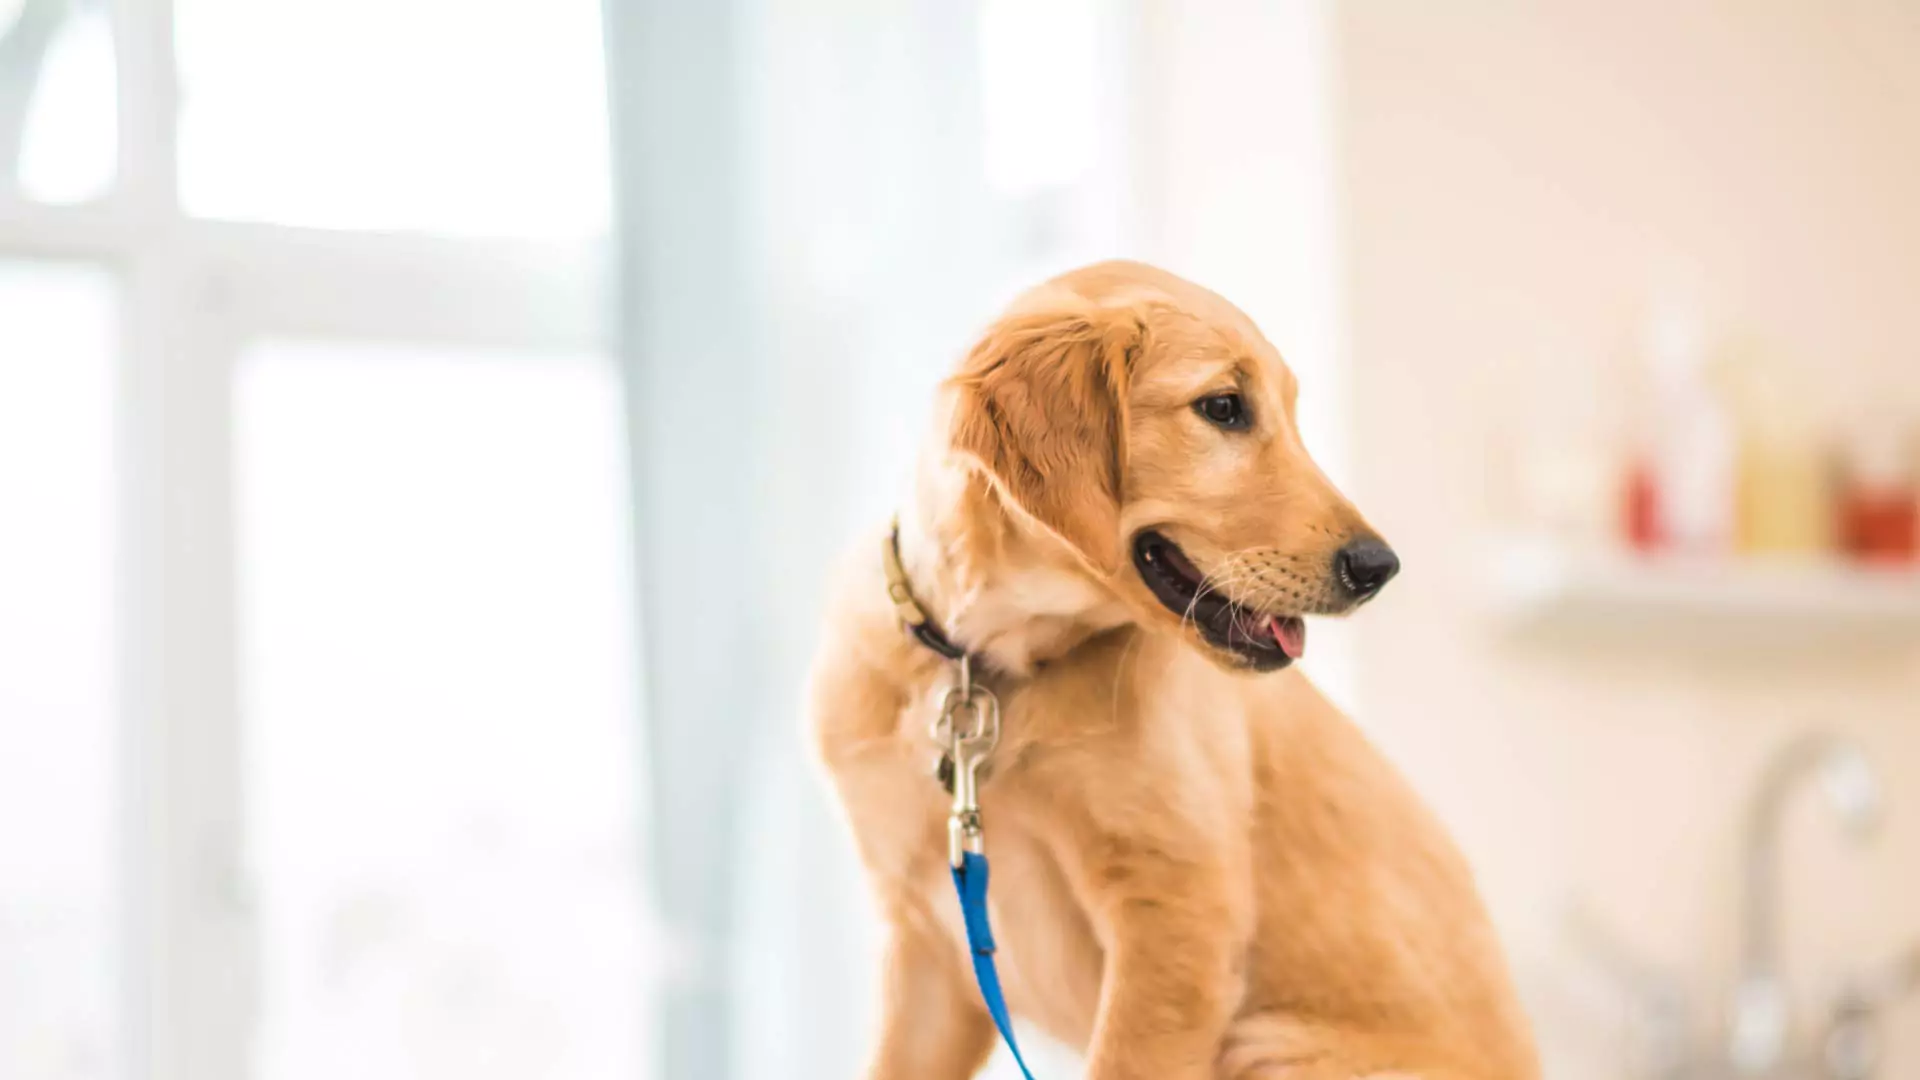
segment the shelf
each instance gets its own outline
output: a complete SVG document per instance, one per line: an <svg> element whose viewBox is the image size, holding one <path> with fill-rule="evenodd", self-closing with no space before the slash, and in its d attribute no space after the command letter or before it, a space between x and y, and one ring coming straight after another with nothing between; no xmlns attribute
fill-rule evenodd
<svg viewBox="0 0 1920 1080"><path fill-rule="evenodd" d="M1702 645L1767 643L1790 649L1833 640L1887 644L1920 643L1920 571L1788 558L1651 556L1616 550L1576 550L1540 541L1507 539L1498 543L1491 569L1497 613L1516 628L1572 635L1628 633L1666 643L1677 639Z"/></svg>

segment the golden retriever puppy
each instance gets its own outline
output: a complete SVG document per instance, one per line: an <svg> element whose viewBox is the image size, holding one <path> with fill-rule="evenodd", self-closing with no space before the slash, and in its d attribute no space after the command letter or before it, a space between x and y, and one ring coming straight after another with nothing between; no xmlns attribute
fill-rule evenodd
<svg viewBox="0 0 1920 1080"><path fill-rule="evenodd" d="M1401 777L1291 664L1307 647L1306 615L1340 615L1375 595L1399 567L1393 553L1310 460L1294 424L1295 376L1246 315L1215 294L1151 266L1116 261L1074 271L1026 293L985 333L947 383L897 531L861 539L833 595L809 690L811 723L888 924L882 1029L869 1075L875 1080L962 1080L990 1053L996 1035L973 979L961 915L949 881L948 794L934 774L943 747L929 733L958 667L901 625L909 594L1003 704L1000 741L978 775L999 964L1013 1012L1086 1054L1092 1080L1527 1078L1539 1074L1530 1037L1468 867ZM890 590L886 553L897 545L898 569Z"/></svg>

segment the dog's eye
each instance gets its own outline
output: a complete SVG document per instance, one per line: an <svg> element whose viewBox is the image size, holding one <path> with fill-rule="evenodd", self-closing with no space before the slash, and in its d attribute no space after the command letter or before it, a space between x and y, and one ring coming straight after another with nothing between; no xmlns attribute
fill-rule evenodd
<svg viewBox="0 0 1920 1080"><path fill-rule="evenodd" d="M1194 407L1198 413L1210 422L1227 431L1247 430L1251 425L1251 416L1240 393L1227 392L1204 397L1195 402Z"/></svg>

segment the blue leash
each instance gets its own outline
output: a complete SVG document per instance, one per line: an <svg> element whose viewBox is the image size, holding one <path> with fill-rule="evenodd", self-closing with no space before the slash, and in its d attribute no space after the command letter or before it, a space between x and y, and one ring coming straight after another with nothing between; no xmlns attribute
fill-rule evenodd
<svg viewBox="0 0 1920 1080"><path fill-rule="evenodd" d="M977 793L977 769L997 745L1000 732L1000 704L992 691L973 682L973 655L951 641L914 597L899 550L899 523L894 520L883 548L883 564L890 597L901 623L917 641L955 665L956 682L945 696L931 735L947 749L941 775L953 797L949 821L949 861L962 912L976 980L990 1016L1026 1080L1034 1080L1018 1047L994 960L995 947L990 927L987 903L989 868L983 852L983 833Z"/></svg>
<svg viewBox="0 0 1920 1080"><path fill-rule="evenodd" d="M961 905L974 971L982 997L1000 1034L1026 1080L1034 1080L1016 1041L994 961L995 947L988 918L987 897L989 878L988 862L983 855L966 850L959 866L953 868L952 874Z"/></svg>
<svg viewBox="0 0 1920 1080"><path fill-rule="evenodd" d="M991 1017L1026 1080L1034 1080L1016 1041L994 960L995 949L987 906L989 867L983 852L984 836L978 799L978 769L998 743L1000 722L998 699L990 690L973 682L971 656L962 652L957 659L957 683L945 696L933 733L947 748L943 777L950 778L953 798L949 819L949 863L962 911L976 981Z"/></svg>

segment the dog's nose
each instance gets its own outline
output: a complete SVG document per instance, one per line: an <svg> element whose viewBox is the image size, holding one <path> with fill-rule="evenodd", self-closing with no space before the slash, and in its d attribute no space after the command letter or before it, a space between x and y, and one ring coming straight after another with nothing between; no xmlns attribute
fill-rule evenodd
<svg viewBox="0 0 1920 1080"><path fill-rule="evenodd" d="M1400 562L1391 548L1377 538L1368 537L1351 541L1340 549L1335 556L1335 569L1343 585L1356 600L1368 599L1376 593L1400 570Z"/></svg>

